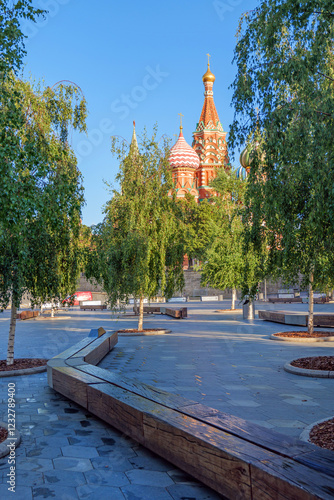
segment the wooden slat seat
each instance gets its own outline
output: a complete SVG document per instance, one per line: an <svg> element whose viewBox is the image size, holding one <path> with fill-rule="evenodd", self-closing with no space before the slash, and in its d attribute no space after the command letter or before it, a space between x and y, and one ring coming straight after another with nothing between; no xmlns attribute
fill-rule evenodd
<svg viewBox="0 0 334 500"><path fill-rule="evenodd" d="M187 308L185 307L178 309L168 308L164 306L144 306L143 311L144 309L144 313L152 314L156 313L157 314L164 314L172 317L178 319L182 319L187 317ZM136 308L134 306L133 311L136 312Z"/></svg>
<svg viewBox="0 0 334 500"><path fill-rule="evenodd" d="M51 387L79 404L89 411L206 484L228 499L277 500L301 500L332 499L334 495L334 454L310 444L285 436L242 419L196 402L95 366L117 343L117 333L109 332L97 338L88 337L48 362L48 379Z"/></svg>

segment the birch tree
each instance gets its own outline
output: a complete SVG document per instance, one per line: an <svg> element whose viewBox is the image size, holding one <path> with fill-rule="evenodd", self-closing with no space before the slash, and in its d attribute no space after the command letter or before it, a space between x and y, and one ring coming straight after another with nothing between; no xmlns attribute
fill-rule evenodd
<svg viewBox="0 0 334 500"><path fill-rule="evenodd" d="M138 330L143 330L143 310L144 298L152 298L159 293L167 298L171 297L174 291L182 289L184 281L182 268L184 247L176 214L175 202L167 195L172 186L170 166L168 161L169 151L169 143L163 137L160 144L156 141L156 128L150 139L144 131L140 148L132 142L130 150L125 142L117 138L112 138L112 151L120 163L119 172L116 178L121 188L112 190L112 198L106 205L104 211L105 217L102 223L95 228L94 250L86 269L87 277L96 279L107 293L112 308L119 302L128 302L131 295L139 301L139 309Z"/></svg>
<svg viewBox="0 0 334 500"><path fill-rule="evenodd" d="M24 53L23 36L20 30L20 18L27 17L33 21L40 12L31 8L30 1L7 2L2 0L0 16L2 31L0 37L0 65L2 72L0 77L0 175L2 180L0 188L0 307L3 311L11 302L11 317L7 353L7 365L14 363L14 346L17 309L20 305L23 294L29 292L33 306L43 301L58 300L74 290L79 268L79 262L77 246L83 193L80 173L77 168L76 158L68 143L68 134L71 127L80 131L85 131L86 106L79 89L73 85L59 85L54 89L35 86L14 75L21 65Z"/></svg>
<svg viewBox="0 0 334 500"><path fill-rule="evenodd" d="M257 8L245 14L241 20L235 52L237 75L233 84L233 102L236 112L230 135L230 147L240 146L252 135L251 172L249 177L245 204L248 208L245 215L246 233L246 242L258 249L265 246L269 249L266 273L281 278L288 283L298 282L301 274L303 278L302 286L309 288L309 333L313 333L313 290L333 286L334 216L333 200L334 186L334 61L333 54L334 20L333 2L329 0L305 0L301 2L290 0L262 0ZM257 140L254 134L260 134L261 141Z"/></svg>

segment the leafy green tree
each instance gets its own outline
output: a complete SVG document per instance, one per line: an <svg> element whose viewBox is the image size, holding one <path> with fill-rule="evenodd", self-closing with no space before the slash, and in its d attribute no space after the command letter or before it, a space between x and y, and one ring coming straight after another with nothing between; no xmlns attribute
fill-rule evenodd
<svg viewBox="0 0 334 500"><path fill-rule="evenodd" d="M81 175L77 168L76 159L66 140L66 132L70 124L83 131L85 115L84 108L81 104L75 104L79 97L77 87L61 87L54 91L50 89L34 90L30 83L21 81L11 76L6 79L7 90L16 104L15 123L11 122L12 109L3 102L0 129L1 144L5 146L0 151L1 193L0 219L0 305L3 310L11 300L11 319L7 358L7 364L13 364L16 312L24 293L29 292L33 306L46 301L59 301L65 295L74 291L78 275L80 259L78 246L81 208L83 203L83 190L81 184Z"/></svg>
<svg viewBox="0 0 334 500"><path fill-rule="evenodd" d="M184 243L185 251L190 261L195 259L198 260L202 260L208 245L212 238L212 232L213 228L211 222L215 208L214 205L207 200L202 201L199 205L191 194L185 194L187 195L183 198L176 199L177 215L179 223L182 227L182 238Z"/></svg>
<svg viewBox="0 0 334 500"><path fill-rule="evenodd" d="M230 136L230 146L242 145L251 133L253 138L250 151L251 171L249 178L245 204L248 208L245 218L246 229L246 241L258 251L264 248L270 249L265 272L276 277L281 276L287 283L297 282L300 275L304 276L302 286L309 286L309 317L308 332L313 333L313 289L333 286L334 268L332 256L334 249L334 211L333 204L334 182L333 168L334 164L334 64L333 51L334 17L333 2L329 0L307 0L300 2L289 0L262 0L257 8L245 15L241 21L235 55L238 71L233 85L234 93L233 98L236 114Z"/></svg>
<svg viewBox="0 0 334 500"><path fill-rule="evenodd" d="M0 34L0 173L2 179L0 191L0 309L5 309L11 301L11 318L7 354L7 364L13 364L16 317L16 312L24 293L29 292L33 306L47 300L58 300L75 288L79 262L77 245L79 229L80 214L83 198L80 173L77 168L76 159L67 141L68 132L70 127L81 131L85 129L86 107L77 87L73 85L60 85L54 89L38 87L17 78L13 75L20 67L24 53L23 35L20 29L20 19L27 18L34 20L42 11L32 9L30 1L1 2L0 23L2 30Z"/></svg>
<svg viewBox="0 0 334 500"><path fill-rule="evenodd" d="M152 298L160 292L167 298L172 296L173 292L182 288L184 283L182 266L184 251L184 247L176 214L175 202L167 195L172 186L171 172L168 160L169 152L169 142L162 138L162 146L156 142L156 128L152 138L148 138L145 132L139 149L133 140L130 150L124 142L112 137L112 151L120 162L120 168L116 179L121 187L119 191L114 189L112 199L106 204L104 221L95 228L94 249L86 269L86 276L97 280L108 295L112 307L119 302L128 302L130 294L139 300L139 311L138 330L143 330L143 301L145 297Z"/></svg>
<svg viewBox="0 0 334 500"><path fill-rule="evenodd" d="M0 0L0 81L5 79L8 74L13 71L17 71L21 66L23 57L26 54L24 46L24 36L20 28L20 20L25 19L35 22L38 16L43 15L46 11L34 8L32 4L31 0Z"/></svg>
<svg viewBox="0 0 334 500"><path fill-rule="evenodd" d="M241 289L244 296L253 298L257 288L257 279L254 268L256 258L252 252L245 253L243 237L244 229L242 221L242 211L244 207L244 198L247 181L237 178L235 171L227 172L223 169L219 169L216 178L210 183L216 194L211 198L212 204L213 216L209 222L211 226L210 230L211 238L207 245L203 259L201 280L201 284L223 289L232 288L232 301L231 310L235 309L236 294L237 289Z"/></svg>

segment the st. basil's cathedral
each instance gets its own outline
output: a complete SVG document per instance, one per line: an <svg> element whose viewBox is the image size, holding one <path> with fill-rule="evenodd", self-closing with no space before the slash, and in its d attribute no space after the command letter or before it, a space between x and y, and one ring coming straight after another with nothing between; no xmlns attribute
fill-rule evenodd
<svg viewBox="0 0 334 500"><path fill-rule="evenodd" d="M204 102L199 121L193 134L192 147L184 140L181 114L181 125L178 139L170 151L169 160L172 170L174 189L177 198L184 198L187 193L193 196L198 203L210 197L212 193L210 182L216 175L217 169L222 167L229 172L231 168L227 147L226 135L218 116L213 97L213 85L216 79L210 68L210 62L202 78L204 86ZM241 165L236 172L237 177L245 178L249 172L250 164L249 152L246 147L240 156ZM138 148L134 128L131 147Z"/></svg>
<svg viewBox="0 0 334 500"><path fill-rule="evenodd" d="M174 188L177 198L182 198L188 193L192 195L199 202L210 197L211 188L209 186L210 182L215 176L216 169L222 167L229 171L230 166L226 140L226 133L224 131L216 109L213 97L213 84L216 79L210 69L209 61L206 73L202 77L205 89L204 96L204 102L199 121L193 134L193 140L192 147L186 142L183 136L181 123L179 138L176 143L171 149L169 159L173 174Z"/></svg>

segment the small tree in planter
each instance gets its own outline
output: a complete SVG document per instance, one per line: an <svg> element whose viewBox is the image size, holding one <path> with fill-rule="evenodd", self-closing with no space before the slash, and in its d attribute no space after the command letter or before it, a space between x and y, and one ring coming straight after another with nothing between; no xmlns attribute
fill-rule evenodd
<svg viewBox="0 0 334 500"><path fill-rule="evenodd" d="M116 138L112 138L112 151L120 162L120 169L116 178L120 186L120 191L114 190L112 198L106 205L104 221L94 229L94 248L86 265L86 276L99 282L108 296L112 308L121 302L128 302L131 295L139 300L139 311L138 330L143 330L143 306L145 297L151 298L157 295L159 291L167 298L171 297L174 291L183 288L183 273L182 266L184 251L180 225L177 218L175 202L167 195L172 186L170 166L168 161L169 151L168 141L163 138L161 146L156 142L156 128L151 139L144 133L139 151L135 133L129 150L126 143Z"/></svg>

